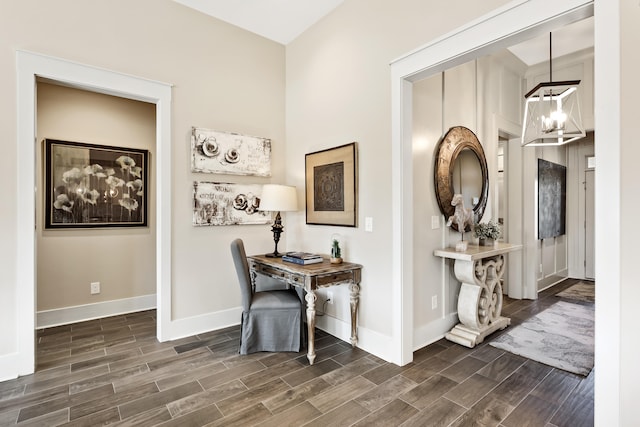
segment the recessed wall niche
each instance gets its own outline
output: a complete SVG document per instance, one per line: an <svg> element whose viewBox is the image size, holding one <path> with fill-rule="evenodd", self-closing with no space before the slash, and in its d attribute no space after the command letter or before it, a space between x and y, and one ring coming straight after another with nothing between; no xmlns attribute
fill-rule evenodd
<svg viewBox="0 0 640 427"><path fill-rule="evenodd" d="M39 80L37 84L37 133L36 166L38 187L36 200L37 278L37 311L52 310L98 302L124 299L156 294L155 253L155 178L154 155L156 144L156 105L63 86ZM44 186L43 165L44 142L46 138L149 150L148 226L134 229L44 230L43 191ZM90 295L89 286L90 282L101 282L101 294Z"/></svg>

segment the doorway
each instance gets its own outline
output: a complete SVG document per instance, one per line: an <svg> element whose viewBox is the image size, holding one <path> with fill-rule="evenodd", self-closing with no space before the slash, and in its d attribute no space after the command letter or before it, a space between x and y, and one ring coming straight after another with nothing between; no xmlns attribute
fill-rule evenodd
<svg viewBox="0 0 640 427"><path fill-rule="evenodd" d="M58 85L38 79L36 90L37 102L36 125L38 137L36 143L36 177L38 184L36 194L37 329L41 329L119 314L156 308L155 245L156 213L155 208L155 150L156 108L155 104ZM45 187L45 180L42 176L46 166L45 140L53 137L64 141L147 150L149 166L141 177L146 185L144 197L149 201L140 206L147 218L147 225L142 227L93 227L52 229L43 224L48 208L44 206L45 195L53 189ZM78 158L74 163L82 172L80 189L86 186L88 194L95 194L95 200L76 199L73 207L84 205L90 211L106 201L105 187L85 176L88 159ZM98 283L98 290L91 291L90 283Z"/></svg>
<svg viewBox="0 0 640 427"><path fill-rule="evenodd" d="M593 15L593 4L588 2L567 9L567 5L555 3L551 4L538 1L529 1L499 9L458 30L400 58L392 63L392 185L398 190L393 192L392 205L393 223L392 258L392 273L395 284L393 294L394 303L393 336L395 352L392 356L394 363L405 365L413 359L413 308L414 258L412 249L414 244L412 186L413 168L411 156L412 152L412 92L414 83L443 71L556 28Z"/></svg>
<svg viewBox="0 0 640 427"><path fill-rule="evenodd" d="M18 163L17 188L32 189L36 187L35 153L36 129L36 108L35 103L36 79L43 78L59 84L114 96L152 103L156 105L156 213L157 217L156 236L156 292L158 316L157 321L157 336L160 341L166 341L171 323L171 133L171 85L156 82L43 55L22 51L16 51L18 134L16 140L16 148ZM26 375L35 372L35 289L36 285L35 210L35 199L33 192L23 191L16 202L18 215L16 233L24 238L17 239L17 281L20 285L17 290L16 303L17 334L16 352L8 362L12 365L7 369L20 375Z"/></svg>

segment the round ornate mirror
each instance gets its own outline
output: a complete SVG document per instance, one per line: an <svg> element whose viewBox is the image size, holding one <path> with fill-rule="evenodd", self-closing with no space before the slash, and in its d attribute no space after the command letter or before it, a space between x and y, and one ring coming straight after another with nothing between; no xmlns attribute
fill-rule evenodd
<svg viewBox="0 0 640 427"><path fill-rule="evenodd" d="M483 148L475 134L466 127L458 126L450 128L438 145L435 166L435 187L437 200L441 211L447 220L455 211L455 207L451 204L454 194L462 194L466 209L472 206L474 217L478 222L482 217L487 203L489 184L487 163ZM457 231L457 226L455 222L450 226ZM471 231L469 226L463 231Z"/></svg>

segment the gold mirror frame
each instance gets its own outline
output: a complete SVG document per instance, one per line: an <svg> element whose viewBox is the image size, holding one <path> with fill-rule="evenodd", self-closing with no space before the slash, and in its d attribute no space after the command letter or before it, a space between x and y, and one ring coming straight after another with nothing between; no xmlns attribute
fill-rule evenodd
<svg viewBox="0 0 640 427"><path fill-rule="evenodd" d="M435 186L436 196L440 209L446 220L455 213L455 207L450 204L454 196L453 179L453 171L456 160L461 151L465 149L471 149L478 159L482 175L482 189L478 203L473 208L474 220L479 221L482 217L487 204L489 187L488 170L485 154L481 144L475 134L466 127L458 126L449 129L438 145L435 166ZM450 227L459 232L455 221ZM471 228L467 226L464 231L471 231Z"/></svg>

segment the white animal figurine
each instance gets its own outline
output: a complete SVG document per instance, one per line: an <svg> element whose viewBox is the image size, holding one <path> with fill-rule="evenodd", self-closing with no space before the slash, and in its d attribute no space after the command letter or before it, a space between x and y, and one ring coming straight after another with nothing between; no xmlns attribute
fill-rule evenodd
<svg viewBox="0 0 640 427"><path fill-rule="evenodd" d="M457 226L458 231L462 232L463 234L468 224L471 229L474 223L473 218L473 210L470 208L465 208L463 198L461 194L455 194L452 199L451 205L455 207L455 210L453 215L449 217L446 225L450 227L454 221Z"/></svg>

